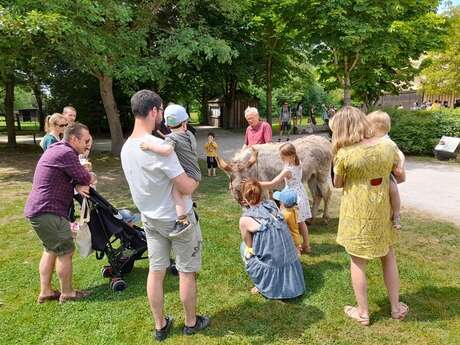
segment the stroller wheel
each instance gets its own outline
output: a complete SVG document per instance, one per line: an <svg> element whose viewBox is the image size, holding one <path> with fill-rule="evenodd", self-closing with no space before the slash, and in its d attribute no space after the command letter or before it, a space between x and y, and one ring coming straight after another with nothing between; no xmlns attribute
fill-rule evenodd
<svg viewBox="0 0 460 345"><path fill-rule="evenodd" d="M111 288L113 291L117 291L119 292L124 290L127 288L127 284L124 280L117 278L119 279L112 279L110 284Z"/></svg>
<svg viewBox="0 0 460 345"><path fill-rule="evenodd" d="M105 265L102 269L101 271L102 277L107 278L112 277L112 267L109 265Z"/></svg>

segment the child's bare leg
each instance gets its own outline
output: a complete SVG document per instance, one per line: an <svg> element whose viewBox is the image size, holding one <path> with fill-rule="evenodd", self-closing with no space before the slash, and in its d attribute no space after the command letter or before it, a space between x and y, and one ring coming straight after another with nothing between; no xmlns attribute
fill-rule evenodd
<svg viewBox="0 0 460 345"><path fill-rule="evenodd" d="M173 186L172 191L172 197L174 202L176 206L176 213L179 220L183 219L187 217L186 210L186 200L191 197L189 195L185 195L181 193Z"/></svg>
<svg viewBox="0 0 460 345"><path fill-rule="evenodd" d="M169 234L170 237L176 237L180 235L186 231L191 228L192 224L189 221L187 214L187 207L186 209L187 200L192 196L180 193L173 185L172 192L172 196L176 206L177 221L176 222L173 230Z"/></svg>
<svg viewBox="0 0 460 345"><path fill-rule="evenodd" d="M212 176L211 175L211 169L208 169L208 177Z"/></svg>
<svg viewBox="0 0 460 345"><path fill-rule="evenodd" d="M389 193L390 191L390 200L392 211L393 217L392 215L393 224L395 228L399 229L401 228L400 219L400 197L398 187L396 181L392 178L390 178Z"/></svg>
<svg viewBox="0 0 460 345"><path fill-rule="evenodd" d="M310 253L311 251L311 249L309 239L308 228L305 222L303 221L299 223L298 224L300 233L303 239L302 250L305 253Z"/></svg>
<svg viewBox="0 0 460 345"><path fill-rule="evenodd" d="M212 168L212 175L215 176L216 176L216 168Z"/></svg>

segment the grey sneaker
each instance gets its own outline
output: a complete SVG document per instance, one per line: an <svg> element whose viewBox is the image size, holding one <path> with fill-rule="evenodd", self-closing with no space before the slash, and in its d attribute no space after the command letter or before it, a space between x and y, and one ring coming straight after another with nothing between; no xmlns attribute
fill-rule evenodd
<svg viewBox="0 0 460 345"><path fill-rule="evenodd" d="M155 335L154 337L156 341L164 341L168 336L171 330L174 320L171 316L166 316L165 318L166 324L164 327L159 330L156 329L155 331Z"/></svg>
<svg viewBox="0 0 460 345"><path fill-rule="evenodd" d="M182 222L177 220L176 222L173 230L169 235L171 238L179 236L188 230L192 227L192 225L189 221L185 222Z"/></svg>
<svg viewBox="0 0 460 345"><path fill-rule="evenodd" d="M188 336L205 329L210 326L211 322L210 318L206 316L202 315L196 315L196 322L195 326L191 327L188 326L184 326L183 330L183 334Z"/></svg>

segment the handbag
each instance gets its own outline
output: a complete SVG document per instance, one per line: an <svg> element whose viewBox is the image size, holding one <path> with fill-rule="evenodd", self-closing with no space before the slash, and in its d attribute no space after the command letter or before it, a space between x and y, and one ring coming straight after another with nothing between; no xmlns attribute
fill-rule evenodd
<svg viewBox="0 0 460 345"><path fill-rule="evenodd" d="M87 257L93 253L92 244L91 234L88 223L90 220L90 211L87 198L84 196L82 203L80 214L80 218L78 222L79 228L77 232L76 241L76 245L78 248L81 257Z"/></svg>

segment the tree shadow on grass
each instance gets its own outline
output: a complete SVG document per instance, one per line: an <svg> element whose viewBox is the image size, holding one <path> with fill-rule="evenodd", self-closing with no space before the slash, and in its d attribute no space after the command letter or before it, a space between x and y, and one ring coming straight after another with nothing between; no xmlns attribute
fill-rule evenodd
<svg viewBox="0 0 460 345"><path fill-rule="evenodd" d="M327 224L325 224L322 218L317 218L312 224L308 225L309 231L309 233L314 233L312 234L319 233L317 234L324 233L337 233L338 226L339 220L338 218L330 218Z"/></svg>
<svg viewBox="0 0 460 345"><path fill-rule="evenodd" d="M319 243L321 244L313 244L312 247L312 256L316 256L327 255L335 253L339 253L344 252L344 251L343 247L337 244L323 243Z"/></svg>
<svg viewBox="0 0 460 345"><path fill-rule="evenodd" d="M140 296L146 296L146 285L149 268L145 267L134 268L132 272L123 276L123 280L127 283L127 288L120 292L113 291L110 287L110 280L105 278L100 279L104 279L104 283L94 286L89 289L92 293L91 300L97 301L126 300ZM172 291L178 291L179 287L179 277L167 272L164 281L164 292L165 294Z"/></svg>
<svg viewBox="0 0 460 345"><path fill-rule="evenodd" d="M266 344L272 342L292 339L299 339L305 331L313 324L324 318L324 313L316 307L302 304L300 299L288 302L276 300L265 300L261 297L247 298L243 303L223 310L212 316L213 325L210 329L207 334L213 337L228 337L232 336L241 337L255 337L249 341L253 344Z"/></svg>
<svg viewBox="0 0 460 345"><path fill-rule="evenodd" d="M347 268L347 266L339 264L335 262L329 261L322 261L311 265L307 265L302 262L303 271L305 279L305 284L307 288L307 293L313 294L321 290L324 285L325 281L324 277L327 271L337 271L342 270Z"/></svg>
<svg viewBox="0 0 460 345"><path fill-rule="evenodd" d="M447 287L425 286L415 293L405 294L401 295L400 299L409 306L410 310L407 320L427 321L448 320L458 318L460 315L460 288L456 287ZM390 307L388 300L382 300L378 302L380 309L375 315L375 319L384 319L389 317Z"/></svg>

